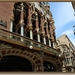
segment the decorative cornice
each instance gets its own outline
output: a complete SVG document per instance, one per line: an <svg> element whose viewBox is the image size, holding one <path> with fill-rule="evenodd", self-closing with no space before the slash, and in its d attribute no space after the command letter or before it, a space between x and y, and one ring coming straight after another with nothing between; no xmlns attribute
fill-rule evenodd
<svg viewBox="0 0 75 75"><path fill-rule="evenodd" d="M12 46L8 45L10 44L0 43L0 48L12 48Z"/></svg>

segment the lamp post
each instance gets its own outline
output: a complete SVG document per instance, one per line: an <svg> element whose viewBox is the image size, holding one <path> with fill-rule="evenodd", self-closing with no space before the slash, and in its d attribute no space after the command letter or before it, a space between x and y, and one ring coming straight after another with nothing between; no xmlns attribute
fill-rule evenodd
<svg viewBox="0 0 75 75"><path fill-rule="evenodd" d="M73 31L74 33L75 36L75 27ZM75 26L75 25L73 26L74 28Z"/></svg>
<svg viewBox="0 0 75 75"><path fill-rule="evenodd" d="M74 18L75 16L75 7L74 9ZM73 31L74 33L75 36L75 27ZM75 26L75 25L73 26L74 28Z"/></svg>

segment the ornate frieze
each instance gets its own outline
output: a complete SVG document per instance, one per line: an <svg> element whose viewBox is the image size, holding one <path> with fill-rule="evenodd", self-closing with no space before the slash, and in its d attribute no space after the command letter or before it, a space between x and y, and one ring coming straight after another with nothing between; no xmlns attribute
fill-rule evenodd
<svg viewBox="0 0 75 75"><path fill-rule="evenodd" d="M10 44L0 43L0 48L12 48L12 46L8 45Z"/></svg>

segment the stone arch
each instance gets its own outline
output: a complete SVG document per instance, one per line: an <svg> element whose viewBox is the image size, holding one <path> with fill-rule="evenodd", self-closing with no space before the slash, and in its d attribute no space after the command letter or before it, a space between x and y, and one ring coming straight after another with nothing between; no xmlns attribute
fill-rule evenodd
<svg viewBox="0 0 75 75"><path fill-rule="evenodd" d="M47 61L51 63L55 66L56 70L57 71L61 71L62 67L62 65L59 59L56 59L51 57L48 57L44 58L44 61Z"/></svg>
<svg viewBox="0 0 75 75"><path fill-rule="evenodd" d="M0 71L20 71L18 72L23 71L23 72L26 71L31 71L29 72L33 71L33 65L30 60L29 60L26 58L20 56L14 55L5 55L7 56L3 56L1 59L0 64Z"/></svg>
<svg viewBox="0 0 75 75"><path fill-rule="evenodd" d="M26 50L23 51L19 49L13 48L6 48L8 49L4 48L2 49L0 49L0 60L3 56L14 55L18 56L28 59L30 62L31 60L32 65L33 63L33 68L34 70L32 71L42 71L41 67L40 69L42 62L39 56L36 55Z"/></svg>

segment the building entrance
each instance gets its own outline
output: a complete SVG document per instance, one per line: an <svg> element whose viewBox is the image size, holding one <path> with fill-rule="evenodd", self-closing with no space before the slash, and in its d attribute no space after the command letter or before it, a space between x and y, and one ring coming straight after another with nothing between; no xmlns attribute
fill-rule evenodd
<svg viewBox="0 0 75 75"><path fill-rule="evenodd" d="M55 66L51 63L47 61L44 61L44 71L50 71L48 72L52 71L56 71L56 70Z"/></svg>
<svg viewBox="0 0 75 75"><path fill-rule="evenodd" d="M1 61L0 62L0 71L17 71L15 72L20 71L18 72L23 71L32 71L32 65L30 61L24 58L18 56L14 56L10 55L11 56L6 56L2 57Z"/></svg>

